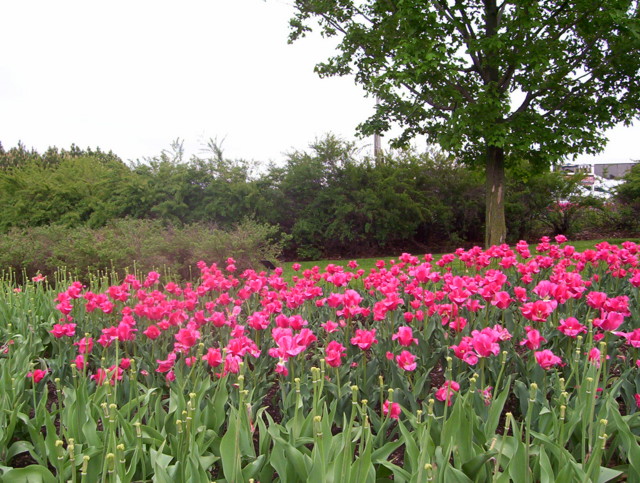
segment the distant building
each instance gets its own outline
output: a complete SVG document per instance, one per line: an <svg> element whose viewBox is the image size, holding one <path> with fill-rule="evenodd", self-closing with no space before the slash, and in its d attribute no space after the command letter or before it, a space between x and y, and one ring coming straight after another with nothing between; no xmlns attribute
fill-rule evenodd
<svg viewBox="0 0 640 483"><path fill-rule="evenodd" d="M583 174L580 183L580 191L582 195L589 195L604 199L608 199L614 194L616 187L624 182L623 177L637 162L629 162L631 163L595 164L588 164L568 163L555 168L559 171L569 175L579 173Z"/></svg>
<svg viewBox="0 0 640 483"><path fill-rule="evenodd" d="M596 175L606 179L618 179L623 177L636 163L632 162L627 163L603 164L594 164L594 172Z"/></svg>
<svg viewBox="0 0 640 483"><path fill-rule="evenodd" d="M588 179L594 175L605 179L621 179L637 162L629 162L627 163L614 163L608 164L604 163L596 164L584 164L570 163L560 166L559 170L571 174L580 172L585 174Z"/></svg>

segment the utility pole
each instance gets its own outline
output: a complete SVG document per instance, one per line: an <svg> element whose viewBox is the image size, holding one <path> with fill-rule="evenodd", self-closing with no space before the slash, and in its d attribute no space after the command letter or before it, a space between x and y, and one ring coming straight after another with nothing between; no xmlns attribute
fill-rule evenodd
<svg viewBox="0 0 640 483"><path fill-rule="evenodd" d="M381 158L382 153L381 144L381 138L380 134L377 132L375 133L374 134L374 159L378 162ZM380 98L376 97L376 110L379 103L379 99Z"/></svg>

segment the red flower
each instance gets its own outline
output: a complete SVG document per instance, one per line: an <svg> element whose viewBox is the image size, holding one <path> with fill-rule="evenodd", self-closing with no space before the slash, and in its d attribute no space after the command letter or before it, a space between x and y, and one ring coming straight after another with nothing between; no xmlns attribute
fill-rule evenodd
<svg viewBox="0 0 640 483"><path fill-rule="evenodd" d="M326 322L321 324L320 324L327 333L332 333L338 330L339 325L338 324L330 320Z"/></svg>
<svg viewBox="0 0 640 483"><path fill-rule="evenodd" d="M158 364L158 369L157 367L156 372L161 372L161 373L170 371L173 367L177 358L176 353L172 352L168 354L167 360L155 360Z"/></svg>
<svg viewBox="0 0 640 483"><path fill-rule="evenodd" d="M346 348L336 341L331 341L325 349L325 359L328 364L333 367L337 367L342 364L341 357L346 356Z"/></svg>
<svg viewBox="0 0 640 483"><path fill-rule="evenodd" d="M86 354L90 353L93 347L93 339L90 337L85 337L74 343L78 348L78 352L81 354Z"/></svg>
<svg viewBox="0 0 640 483"><path fill-rule="evenodd" d="M568 317L568 318L560 320L560 324L557 329L564 334L574 338L582 332L587 332L586 327L579 322L576 318L572 317Z"/></svg>
<svg viewBox="0 0 640 483"><path fill-rule="evenodd" d="M281 361L276 364L275 372L280 374L285 377L288 376L289 372L284 361Z"/></svg>
<svg viewBox="0 0 640 483"><path fill-rule="evenodd" d="M396 355L396 361L399 367L404 370L408 371L412 371L416 369L417 365L416 360L416 356L405 350L401 352L397 357Z"/></svg>
<svg viewBox="0 0 640 483"><path fill-rule="evenodd" d="M395 419L399 419L401 411L400 405L397 403L392 403L388 400L386 400L383 405L383 415L389 415L390 418Z"/></svg>
<svg viewBox="0 0 640 483"><path fill-rule="evenodd" d="M619 327L624 321L624 314L617 312L608 312L604 318L597 318L593 320L593 325L602 329L606 331L613 331L619 328Z"/></svg>
<svg viewBox="0 0 640 483"><path fill-rule="evenodd" d="M76 324L72 323L65 324L55 324L50 332L57 338L60 338L64 336L73 337L75 333Z"/></svg>
<svg viewBox="0 0 640 483"><path fill-rule="evenodd" d="M501 309L506 309L511 303L513 301L507 292L503 291L494 293L491 304Z"/></svg>
<svg viewBox="0 0 640 483"><path fill-rule="evenodd" d="M476 330L472 331L472 343L475 351L479 357L488 357L491 355L498 355L500 348L497 342L499 334L492 329L487 327L481 331Z"/></svg>
<svg viewBox="0 0 640 483"><path fill-rule="evenodd" d="M48 372L47 370L35 369L34 371L27 373L27 377L31 377L32 378L34 383L38 383L39 382L45 377Z"/></svg>
<svg viewBox="0 0 640 483"><path fill-rule="evenodd" d="M378 340L375 338L376 332L376 328L369 331L361 329L357 329L354 337L352 337L350 341L352 345L357 345L360 349L364 350L368 350L373 344L377 344Z"/></svg>
<svg viewBox="0 0 640 483"><path fill-rule="evenodd" d="M555 241L559 244L563 243L567 241L567 237L561 234L555 236Z"/></svg>
<svg viewBox="0 0 640 483"><path fill-rule="evenodd" d="M549 315L554 311L557 306L557 301L553 300L536 300L538 301L523 304L520 309L523 316L529 320L542 322L546 321Z"/></svg>
<svg viewBox="0 0 640 483"><path fill-rule="evenodd" d="M546 342L546 340L541 336L539 331L528 326L524 328L527 332L527 336L526 339L522 340L519 345L525 345L532 350L536 350L540 347L541 343Z"/></svg>
<svg viewBox="0 0 640 483"><path fill-rule="evenodd" d="M407 347L413 344L417 344L418 342L417 338L413 338L413 334L411 328L407 326L400 326L397 333L392 336L392 340L397 340L403 346Z"/></svg>
<svg viewBox="0 0 640 483"><path fill-rule="evenodd" d="M598 309L603 307L608 298L607 294L603 292L592 291L587 294L587 305L593 308Z"/></svg>
<svg viewBox="0 0 640 483"><path fill-rule="evenodd" d="M537 362L543 369L547 370L556 365L562 364L562 359L559 357L554 355L552 351L547 349L542 351L536 352L534 353Z"/></svg>
<svg viewBox="0 0 640 483"><path fill-rule="evenodd" d="M597 367L601 366L600 365L600 362L601 354L600 350L594 347L589 352L588 356L588 360Z"/></svg>
<svg viewBox="0 0 640 483"><path fill-rule="evenodd" d="M161 335L161 332L156 325L151 325L144 331L143 332L149 339L153 340L155 339Z"/></svg>
<svg viewBox="0 0 640 483"><path fill-rule="evenodd" d="M435 396L438 400L447 402L447 405L451 406L452 402L452 397L454 393L459 391L460 387L459 383L452 381L445 381L442 387L437 390Z"/></svg>
<svg viewBox="0 0 640 483"><path fill-rule="evenodd" d="M177 342L175 345L178 350L182 351L186 351L194 345L199 340L200 336L200 332L193 328L184 328L179 330L177 334L174 336Z"/></svg>
<svg viewBox="0 0 640 483"><path fill-rule="evenodd" d="M73 363L75 363L78 370L80 370L84 369L85 365L85 357L82 355L78 355L73 361Z"/></svg>
<svg viewBox="0 0 640 483"><path fill-rule="evenodd" d="M37 273L32 279L32 281L37 283L46 280L46 276L44 276L40 273Z"/></svg>
<svg viewBox="0 0 640 483"><path fill-rule="evenodd" d="M210 367L215 367L219 366L222 362L222 354L220 349L216 348L209 348L206 355L202 356L202 360L206 360Z"/></svg>
<svg viewBox="0 0 640 483"><path fill-rule="evenodd" d="M100 385L104 384L107 380L108 376L107 372L103 369L102 368L98 368L96 372L96 374L91 375L90 378L91 380L95 380L98 385Z"/></svg>

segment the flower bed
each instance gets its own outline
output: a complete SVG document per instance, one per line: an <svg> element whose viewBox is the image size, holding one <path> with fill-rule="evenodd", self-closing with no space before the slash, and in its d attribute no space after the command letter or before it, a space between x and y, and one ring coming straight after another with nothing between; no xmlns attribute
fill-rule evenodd
<svg viewBox="0 0 640 483"><path fill-rule="evenodd" d="M0 469L5 477L33 474L43 479L85 480L272 481L506 481L639 480L640 328L638 314L639 246L628 241L619 246L603 243L579 253L560 236L555 241L456 251L435 261L429 254L419 258L408 253L365 274L354 262L298 272L289 283L281 271L238 273L231 258L223 268L199 262L201 277L194 284L163 283L155 271L145 277L127 276L120 284L71 282L64 292L52 293L40 278L20 288L6 282L0 305L3 314L1 368ZM34 463L18 469L18 460Z"/></svg>

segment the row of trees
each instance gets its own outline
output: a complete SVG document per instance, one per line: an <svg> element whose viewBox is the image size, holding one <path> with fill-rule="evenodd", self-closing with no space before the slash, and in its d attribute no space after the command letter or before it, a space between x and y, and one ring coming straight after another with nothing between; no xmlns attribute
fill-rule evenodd
<svg viewBox="0 0 640 483"><path fill-rule="evenodd" d="M158 220L173 227L203 222L223 229L230 229L245 219L279 227L281 233L291 235L286 251L289 256L299 258L317 258L331 255L358 256L400 249L438 250L465 243L482 243L484 226L484 172L467 168L438 152L397 151L375 160L360 156L354 144L329 135L304 150L289 153L284 166L261 166L256 163L226 158L219 144L210 141L208 155L186 159L181 144L177 142L159 156L127 165L114 154L75 148L64 150L51 149L42 155L21 146L0 153L0 232L52 224L98 228L114 220L126 218ZM548 232L569 230L566 214L553 209L556 201L570 199L577 182L551 172L536 173L528 163L521 163L509 171L506 210L511 239L515 240Z"/></svg>

